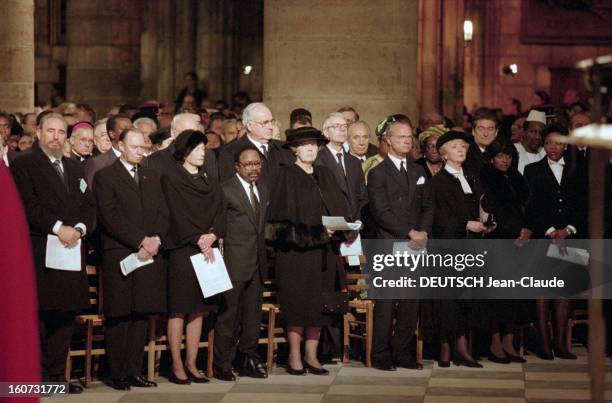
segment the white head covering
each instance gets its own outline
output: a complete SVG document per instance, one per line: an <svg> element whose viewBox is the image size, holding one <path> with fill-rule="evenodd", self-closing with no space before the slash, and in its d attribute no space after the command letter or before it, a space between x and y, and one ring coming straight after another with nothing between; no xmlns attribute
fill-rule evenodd
<svg viewBox="0 0 612 403"><path fill-rule="evenodd" d="M546 119L546 114L543 112L536 110L531 110L528 115L526 119L526 122L531 122L531 121L535 122L539 122L545 125L547 124Z"/></svg>

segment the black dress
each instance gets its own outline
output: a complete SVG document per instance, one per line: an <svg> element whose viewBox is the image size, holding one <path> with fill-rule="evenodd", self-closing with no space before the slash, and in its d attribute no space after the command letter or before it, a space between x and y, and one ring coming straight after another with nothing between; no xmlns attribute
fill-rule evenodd
<svg viewBox="0 0 612 403"><path fill-rule="evenodd" d="M177 163L175 170L162 177L162 184L164 192L171 214L171 219L168 270L168 313L194 313L213 310L216 308L216 298L204 299L203 295L193 268L190 257L201 252L197 243L201 235L213 232L220 239L225 233L225 214L223 193L219 184L215 179L206 178L205 173L191 174Z"/></svg>
<svg viewBox="0 0 612 403"><path fill-rule="evenodd" d="M296 165L281 167L271 192L270 213L266 227L266 239L274 248L276 257L275 270L279 291L280 309L287 326L318 327L332 323L332 316L321 313L321 293L334 291L336 286L337 267L335 249L337 241L329 238L322 224L322 216L326 215L347 217L349 210L345 199L337 186L332 172L325 167L314 165L314 173L310 175Z"/></svg>

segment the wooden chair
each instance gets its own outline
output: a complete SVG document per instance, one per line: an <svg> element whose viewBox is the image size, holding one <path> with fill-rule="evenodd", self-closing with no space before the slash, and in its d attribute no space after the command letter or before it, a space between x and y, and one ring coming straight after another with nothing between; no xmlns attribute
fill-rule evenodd
<svg viewBox="0 0 612 403"><path fill-rule="evenodd" d="M150 317L149 322L148 344L144 347L147 354L147 375L149 380L154 380L159 374L159 369L161 358L161 353L169 349L167 336L165 330L167 327L167 318L163 315L155 315ZM200 341L199 348L207 348L207 361L206 374L209 378L213 376L213 357L214 335L214 327L207 332L207 341ZM185 349L184 339L185 335L181 344L181 349Z"/></svg>
<svg viewBox="0 0 612 403"><path fill-rule="evenodd" d="M367 275L360 273L347 273L345 277L345 285L346 289L353 298L349 302L349 312L344 315L343 348L344 346L342 362L349 362L350 340L354 339L362 340L365 345L365 366L370 368L372 364L371 360L372 344L374 321L374 310L375 300L367 300L367 287L365 283ZM423 348L424 344L422 327L418 321L415 333L416 339L416 360L419 364L423 362ZM360 255L360 263L365 263L365 257Z"/></svg>
<svg viewBox="0 0 612 403"><path fill-rule="evenodd" d="M566 348L568 352L571 352L573 347L572 342L572 335L573 327L577 325L588 325L589 321L588 316L588 309L581 308L577 308L572 310L573 311L568 321L567 329L566 334Z"/></svg>
<svg viewBox="0 0 612 403"><path fill-rule="evenodd" d="M267 353L266 362L267 372L271 373L275 363L278 349L278 344L287 342L286 338L282 336L285 332L284 328L279 326L279 322L280 310L278 302L278 295L276 289L276 283L272 280L266 280L264 284L262 311L265 315L266 321L262 322L261 328L266 331L266 337L259 340L259 344L267 344Z"/></svg>
<svg viewBox="0 0 612 403"><path fill-rule="evenodd" d="M75 319L76 324L84 328L83 348L79 349L71 349L67 357L66 372L66 379L70 380L72 368L72 357L84 357L85 387L90 385L92 378L92 362L94 358L105 354L105 348L93 348L94 342L100 342L104 340L104 330L103 326L104 320L103 313L103 296L102 273L97 271L96 266L87 266L86 269L89 281L89 289L91 309L89 313L78 315Z"/></svg>

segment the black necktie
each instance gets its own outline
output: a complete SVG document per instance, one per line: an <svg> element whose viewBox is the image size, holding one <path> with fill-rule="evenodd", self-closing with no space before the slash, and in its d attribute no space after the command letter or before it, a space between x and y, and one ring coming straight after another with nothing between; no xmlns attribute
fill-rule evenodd
<svg viewBox="0 0 612 403"><path fill-rule="evenodd" d="M67 184L65 176L61 166L61 163L59 159L57 159L52 163L54 168L62 181L63 185L67 187Z"/></svg>
<svg viewBox="0 0 612 403"><path fill-rule="evenodd" d="M343 164L343 153L341 152L336 153L338 164L343 174L346 176L346 173L345 168Z"/></svg>
<svg viewBox="0 0 612 403"><path fill-rule="evenodd" d="M264 156L264 158L268 159L268 150L266 145L262 144L261 146L262 152Z"/></svg>
<svg viewBox="0 0 612 403"><path fill-rule="evenodd" d="M257 222L259 221L260 211L260 204L258 200L254 191L254 185L252 182L250 185L250 190L249 195L252 208Z"/></svg>
<svg viewBox="0 0 612 403"><path fill-rule="evenodd" d="M404 163L403 159L400 164L400 172L402 173L406 180L406 183L409 184L409 179L407 171L404 164Z"/></svg>
<svg viewBox="0 0 612 403"><path fill-rule="evenodd" d="M134 174L133 178L137 185L139 185L140 180L138 171L137 166L134 166L131 170Z"/></svg>

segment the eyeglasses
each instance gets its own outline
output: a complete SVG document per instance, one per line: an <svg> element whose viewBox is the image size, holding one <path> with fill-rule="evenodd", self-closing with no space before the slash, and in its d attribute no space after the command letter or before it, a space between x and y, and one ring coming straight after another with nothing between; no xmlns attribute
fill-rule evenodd
<svg viewBox="0 0 612 403"><path fill-rule="evenodd" d="M258 162L251 162L243 163L241 162L238 164L244 168L254 168L261 167L261 161L256 161Z"/></svg>
<svg viewBox="0 0 612 403"><path fill-rule="evenodd" d="M276 119L271 119L261 122L253 121L253 123L255 123L259 125L263 128L264 127L270 126L274 126L276 123Z"/></svg>
<svg viewBox="0 0 612 403"><path fill-rule="evenodd" d="M339 124L334 124L328 127L335 129L333 130L337 130L341 128L343 129L347 129L348 128L348 124L341 124L337 123Z"/></svg>
<svg viewBox="0 0 612 403"><path fill-rule="evenodd" d="M414 136L408 135L398 136L400 135L394 135L390 136L387 136L391 138L396 138L402 141L405 141L409 139L414 139Z"/></svg>
<svg viewBox="0 0 612 403"><path fill-rule="evenodd" d="M491 134L496 132L495 131L497 130L495 126L488 127L480 126L476 126L475 129L476 132L480 133L484 133L486 132Z"/></svg>

